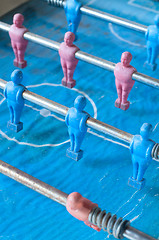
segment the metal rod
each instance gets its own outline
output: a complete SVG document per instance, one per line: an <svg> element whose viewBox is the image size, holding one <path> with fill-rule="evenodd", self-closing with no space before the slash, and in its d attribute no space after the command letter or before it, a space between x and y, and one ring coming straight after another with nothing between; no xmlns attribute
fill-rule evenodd
<svg viewBox="0 0 159 240"><path fill-rule="evenodd" d="M25 39L33 42L48 48L52 49L56 51L58 51L60 47L60 43L46 38L30 32L26 32L24 35L24 37Z"/></svg>
<svg viewBox="0 0 159 240"><path fill-rule="evenodd" d="M118 139L127 143L130 143L133 137L134 136L130 134L114 127L100 121L96 119L90 117L87 121L86 123L88 127L92 127L91 128L104 133ZM66 114L69 108L53 101L43 97L27 90L23 92L23 98L29 101L47 109L51 111L55 112L64 116L66 116ZM0 88L3 89L4 89L7 83L7 82L1 79L0 80Z"/></svg>
<svg viewBox="0 0 159 240"><path fill-rule="evenodd" d="M130 226L128 226L128 227L123 234L123 236L131 240L135 240L133 239L140 240L156 240L156 239L136 229Z"/></svg>
<svg viewBox="0 0 159 240"><path fill-rule="evenodd" d="M68 107L62 105L46 98L34 93L27 90L23 92L23 98L42 107L43 107L53 112L55 112L61 115L66 116L67 110L68 112Z"/></svg>
<svg viewBox="0 0 159 240"><path fill-rule="evenodd" d="M114 63L103 59L84 52L82 51L78 51L75 55L76 58L99 67L113 72L116 64ZM33 42L41 45L54 50L58 51L60 46L60 43L46 38L30 32L26 32L24 35L24 38ZM132 76L133 80L135 80L142 83L158 89L159 89L159 80L148 76L144 74L136 72ZM10 25L7 24L0 21L0 29L4 31L8 32L10 28Z"/></svg>
<svg viewBox="0 0 159 240"><path fill-rule="evenodd" d="M92 128L92 129L96 130L105 134L113 137L122 141L126 143L129 143L130 144L132 140L133 136L133 135L124 131L107 124L96 119L92 118L88 118L87 123L86 121L87 126Z"/></svg>
<svg viewBox="0 0 159 240"><path fill-rule="evenodd" d="M24 185L41 194L63 205L64 206L66 206L66 202L68 194L65 193L49 185L30 175L8 164L0 160L0 172L5 175Z"/></svg>
<svg viewBox="0 0 159 240"><path fill-rule="evenodd" d="M87 15L95 17L100 19L106 21L122 26L130 29L133 30L144 33L147 31L147 26L131 21L117 16L112 15L108 13L95 9L92 8L87 6L82 6L80 9L82 13Z"/></svg>
<svg viewBox="0 0 159 240"><path fill-rule="evenodd" d="M80 9L81 12L86 15L90 16L106 21L122 26L130 29L133 30L144 33L147 31L147 26L131 21L114 15L110 14L106 12L101 11L87 6L82 6ZM49 3L48 4L59 7L64 7L64 6L67 1L68 0L43 0Z"/></svg>
<svg viewBox="0 0 159 240"><path fill-rule="evenodd" d="M67 194L36 178L14 167L9 164L4 162L5 161L0 160L0 172L5 175L24 185L33 190L53 200L66 207L66 203L68 195L69 194ZM123 236L131 240L154 240L156 239L130 226L128 226L125 231L124 230Z"/></svg>

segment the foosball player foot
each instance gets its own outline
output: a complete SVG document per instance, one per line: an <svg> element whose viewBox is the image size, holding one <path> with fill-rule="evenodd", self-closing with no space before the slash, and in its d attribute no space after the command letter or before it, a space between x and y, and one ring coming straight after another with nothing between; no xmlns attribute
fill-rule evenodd
<svg viewBox="0 0 159 240"><path fill-rule="evenodd" d="M19 67L19 64L17 60L15 58L13 62L15 67Z"/></svg>
<svg viewBox="0 0 159 240"><path fill-rule="evenodd" d="M67 86L68 88L72 88L76 85L76 81L74 80L69 81L67 82Z"/></svg>
<svg viewBox="0 0 159 240"><path fill-rule="evenodd" d="M128 185L136 189L141 190L145 185L145 180L143 177L142 181L135 180L133 177L130 177L128 181Z"/></svg>
<svg viewBox="0 0 159 240"><path fill-rule="evenodd" d="M130 102L128 100L127 102L123 104L122 102L120 108L125 111L126 110L129 108L130 104Z"/></svg>
<svg viewBox="0 0 159 240"><path fill-rule="evenodd" d="M157 67L157 64L153 64L149 63L147 61L144 63L144 67L149 70L155 71Z"/></svg>
<svg viewBox="0 0 159 240"><path fill-rule="evenodd" d="M81 150L78 152L71 151L69 147L66 152L66 156L76 161L80 160L83 156L83 151Z"/></svg>
<svg viewBox="0 0 159 240"><path fill-rule="evenodd" d="M120 108L120 102L117 98L115 102L115 107L118 108Z"/></svg>
<svg viewBox="0 0 159 240"><path fill-rule="evenodd" d="M18 67L22 69L26 67L27 66L27 62L24 60L23 62L19 62L18 65Z"/></svg>
<svg viewBox="0 0 159 240"><path fill-rule="evenodd" d="M11 121L8 121L7 125L8 129L13 130L11 131L17 132L21 131L23 128L23 124L24 123L20 122L17 124L11 123Z"/></svg>
<svg viewBox="0 0 159 240"><path fill-rule="evenodd" d="M67 83L66 78L63 78L62 80L62 84L63 86L67 86Z"/></svg>

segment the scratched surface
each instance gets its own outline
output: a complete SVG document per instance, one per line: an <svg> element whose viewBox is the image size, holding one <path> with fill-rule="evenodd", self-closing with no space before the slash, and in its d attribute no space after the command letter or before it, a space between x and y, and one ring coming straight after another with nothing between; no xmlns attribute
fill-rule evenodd
<svg viewBox="0 0 159 240"><path fill-rule="evenodd" d="M132 173L131 157L127 146L119 141L89 129L83 144L84 156L79 162L75 162L65 156L66 149L70 146L66 127L64 122L64 118L53 113L47 112L39 106L26 102L22 117L24 125L24 130L16 134L8 130L6 126L9 116L6 102L1 91L0 96L0 110L1 114L0 129L0 140L1 144L0 159L7 162L16 167L67 193L77 191L94 202L98 203L100 207L131 221L133 226L159 239L159 164L153 161L145 175L147 181L145 187L141 192L127 186L127 182ZM71 90L61 86L62 72L57 52L45 48L30 42L26 52L27 68L23 70L24 78L23 84L30 90L48 98L70 107L78 94L83 94L87 99L86 111L90 113L95 118L133 134L139 133L140 126L145 122L152 123L154 130L151 138L159 143L159 128L158 124L159 110L159 91L152 88L136 82L129 97L131 105L128 111L124 112L114 107L114 103L117 97L113 73L80 61L75 73L77 84L75 88ZM77 239L84 240L115 239L102 231L99 233L91 229L68 214L64 207L0 174L0 239L5 240L41 240L45 239L50 240ZM78 32L78 39L76 44L84 51L113 62L119 62L122 51L130 51L133 55L132 65L140 72L158 78L159 74L159 68L153 73L144 69L143 65L146 55L144 35L139 33L86 16L83 16ZM66 31L66 22L63 9L53 8L42 1L34 0L5 15L1 20L11 24L13 13L20 12L25 15L25 25L30 31L57 41L61 42ZM93 7L147 25L153 23L153 18L159 9L158 3L147 0L140 1L136 0L114 0L112 5L112 0L82 1ZM0 78L10 81L10 73L14 70L12 62L14 56L10 44L8 34L0 31Z"/></svg>

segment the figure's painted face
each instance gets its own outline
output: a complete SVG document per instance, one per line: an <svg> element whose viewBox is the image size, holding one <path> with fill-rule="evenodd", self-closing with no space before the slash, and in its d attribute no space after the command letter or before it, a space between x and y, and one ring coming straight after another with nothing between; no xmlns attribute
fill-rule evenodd
<svg viewBox="0 0 159 240"><path fill-rule="evenodd" d="M16 27L22 27L22 26L24 19L23 15L19 13L18 13L14 15L13 19L13 23L14 23Z"/></svg>
<svg viewBox="0 0 159 240"><path fill-rule="evenodd" d="M73 42L73 40L71 36L65 36L64 40L67 46L72 46Z"/></svg>
<svg viewBox="0 0 159 240"><path fill-rule="evenodd" d="M122 65L126 67L129 66L131 59L126 55L122 55L121 59L121 63L124 64Z"/></svg>
<svg viewBox="0 0 159 240"><path fill-rule="evenodd" d="M16 27L21 27L22 25L22 21L20 20L15 20L14 23Z"/></svg>

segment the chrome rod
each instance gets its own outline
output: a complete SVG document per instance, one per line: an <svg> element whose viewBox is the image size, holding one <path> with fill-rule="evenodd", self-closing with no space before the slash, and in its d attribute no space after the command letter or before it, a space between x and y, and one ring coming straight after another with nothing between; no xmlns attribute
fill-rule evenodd
<svg viewBox="0 0 159 240"><path fill-rule="evenodd" d="M114 63L103 59L84 52L82 51L78 51L75 55L76 58L83 61L94 65L112 72L114 71L115 67L116 64ZM46 38L30 32L26 32L24 35L24 38L33 42L41 45L48 48L58 51L60 46L60 43ZM135 72L132 76L133 80L135 80L142 83L158 89L159 89L159 80L146 75L141 73ZM10 25L7 24L0 21L0 29L4 31L9 31Z"/></svg>
<svg viewBox="0 0 159 240"><path fill-rule="evenodd" d="M4 175L9 177L20 183L37 192L47 197L52 200L57 202L62 205L66 207L66 205L68 194L59 190L56 188L26 173L17 168L16 168L9 164L4 162L5 161L0 160L0 173L4 174ZM122 235L127 238L131 240L154 240L156 239L128 225L125 229L121 227L120 231L123 231ZM99 223L95 223L96 226ZM107 220L105 219L105 221L109 221Z"/></svg>
<svg viewBox="0 0 159 240"><path fill-rule="evenodd" d="M53 101L39 95L27 90L23 92L23 98L42 107L43 107L53 112L55 112L61 115L65 116L68 110L68 108L67 107Z"/></svg>
<svg viewBox="0 0 159 240"><path fill-rule="evenodd" d="M122 141L126 143L129 143L130 144L132 140L133 136L133 135L124 131L107 124L96 119L92 118L88 118L87 122L86 122L88 127L90 127L95 130L96 130L105 134L113 137Z"/></svg>
<svg viewBox="0 0 159 240"><path fill-rule="evenodd" d="M144 33L147 31L147 26L131 21L114 15L110 14L106 12L101 11L87 6L82 6L80 9L83 14L90 16L106 21L122 26L129 29ZM43 0L46 2L51 5L59 7L64 7L65 4L67 0L66 1L62 0Z"/></svg>
<svg viewBox="0 0 159 240"><path fill-rule="evenodd" d="M135 240L133 239L140 240L156 240L156 239L136 229L130 226L128 226L128 227L123 234L123 236L131 240Z"/></svg>
<svg viewBox="0 0 159 240"><path fill-rule="evenodd" d="M46 38L30 32L26 32L24 35L24 37L25 39L38 44L53 50L58 51L60 47L60 43Z"/></svg>
<svg viewBox="0 0 159 240"><path fill-rule="evenodd" d="M131 21L108 13L95 9L92 8L87 6L82 6L80 9L82 13L87 15L95 17L100 19L106 21L122 26L129 29L144 33L147 31L147 26Z"/></svg>
<svg viewBox="0 0 159 240"><path fill-rule="evenodd" d="M9 32L10 26L12 26L8 24L0 21L0 29L4 31Z"/></svg>
<svg viewBox="0 0 159 240"><path fill-rule="evenodd" d="M8 164L0 160L0 172L5 175L24 185L41 194L65 206L66 206L66 202L68 194L65 193L49 185L30 175Z"/></svg>

